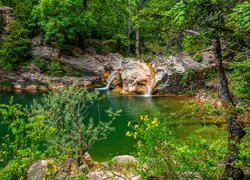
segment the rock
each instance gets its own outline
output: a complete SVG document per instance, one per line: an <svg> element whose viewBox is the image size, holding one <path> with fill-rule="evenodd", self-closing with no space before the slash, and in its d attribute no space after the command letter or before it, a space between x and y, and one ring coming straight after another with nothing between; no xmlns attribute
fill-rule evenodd
<svg viewBox="0 0 250 180"><path fill-rule="evenodd" d="M83 55L79 57L66 56L62 56L59 58L60 62L64 64L69 65L73 68L81 71L85 74L90 74L100 76L102 76L105 70L105 68L103 64L99 61L99 59L103 59L106 57L104 56L93 56L95 57L88 55Z"/></svg>
<svg viewBox="0 0 250 180"><path fill-rule="evenodd" d="M213 52L211 51L208 51L199 53L202 57L202 62L201 63L208 66L214 66L215 65L214 61L215 63L215 58Z"/></svg>
<svg viewBox="0 0 250 180"><path fill-rule="evenodd" d="M92 165L92 161L91 157L87 151L83 156L79 157L81 158L80 161L85 164L86 164L90 167Z"/></svg>
<svg viewBox="0 0 250 180"><path fill-rule="evenodd" d="M134 180L141 180L142 179L140 175L136 176L135 176L130 179Z"/></svg>
<svg viewBox="0 0 250 180"><path fill-rule="evenodd" d="M155 61L154 60L155 71L156 69L154 81L155 79L155 92L164 93L181 91L184 87L183 83L182 82L182 76L184 72L188 69L193 69L195 72L196 80L201 80L202 78L202 74L200 74L206 67L206 66L193 60L190 56L184 56L180 58L176 58L176 57L171 56L167 58L157 57Z"/></svg>
<svg viewBox="0 0 250 180"><path fill-rule="evenodd" d="M123 58L120 54L116 53L111 53L106 56L104 64L107 70L112 71L121 69L122 65Z"/></svg>
<svg viewBox="0 0 250 180"><path fill-rule="evenodd" d="M91 172L87 175L86 179L89 180L108 180L112 179L117 180L126 180L130 179L128 178L122 174L118 172L104 171L93 171L95 172Z"/></svg>
<svg viewBox="0 0 250 180"><path fill-rule="evenodd" d="M136 163L137 161L138 160L134 157L130 155L119 155L121 156L117 156L112 159L112 162L115 162L117 164L125 164Z"/></svg>
<svg viewBox="0 0 250 180"><path fill-rule="evenodd" d="M144 93L146 90L146 85L148 84L150 76L150 70L148 66L144 63L140 62L130 58L126 58L122 64L122 70L123 68L121 75L123 90L124 92L135 93L135 92L140 93Z"/></svg>
<svg viewBox="0 0 250 180"><path fill-rule="evenodd" d="M4 38L5 40L6 35L9 33L11 21L14 19L14 10L12 8L5 6L1 6L3 7L0 7L0 34L3 40Z"/></svg>
<svg viewBox="0 0 250 180"><path fill-rule="evenodd" d="M24 90L31 91L37 91L38 89L39 88L35 85L29 85L25 87Z"/></svg>
<svg viewBox="0 0 250 180"><path fill-rule="evenodd" d="M69 174L73 171L71 170L74 169L75 163L73 159L70 158L66 160L61 163L60 164L59 166L61 171L66 172L68 174Z"/></svg>
<svg viewBox="0 0 250 180"><path fill-rule="evenodd" d="M19 84L14 84L14 88L13 86L14 90L22 90L24 88Z"/></svg>
<svg viewBox="0 0 250 180"><path fill-rule="evenodd" d="M57 59L59 58L59 50L45 45L43 46L32 47L31 50L33 56L37 56L41 58L46 59L46 60L54 58Z"/></svg>
<svg viewBox="0 0 250 180"><path fill-rule="evenodd" d="M40 85L42 86L38 86L38 90L41 91L47 91L48 89L48 87L44 86Z"/></svg>
<svg viewBox="0 0 250 180"><path fill-rule="evenodd" d="M42 160L35 163L30 166L27 173L27 180L40 180L44 178L46 178L47 174L46 173L46 168L47 168L49 163L54 160L50 159L47 159L49 160Z"/></svg>
<svg viewBox="0 0 250 180"><path fill-rule="evenodd" d="M41 35L39 35L32 38L31 49L32 55L35 56L39 57L46 60L54 58L55 59L59 59L59 50L55 48L53 48L49 46L42 43L42 39Z"/></svg>
<svg viewBox="0 0 250 180"><path fill-rule="evenodd" d="M42 36L40 35L33 37L31 41L31 44L33 47L37 47L43 45L42 38Z"/></svg>

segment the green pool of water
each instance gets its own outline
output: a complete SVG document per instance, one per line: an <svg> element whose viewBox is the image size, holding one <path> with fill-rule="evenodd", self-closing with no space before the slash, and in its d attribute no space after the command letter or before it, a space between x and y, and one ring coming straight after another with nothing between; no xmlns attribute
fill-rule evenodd
<svg viewBox="0 0 250 180"><path fill-rule="evenodd" d="M104 97L101 101L97 102L90 108L89 112L90 116L97 120L99 119L98 114L98 108L100 109L101 119L106 121L108 118L104 112L107 108L111 107L115 110L122 110L121 116L114 122L114 126L116 130L109 135L108 139L96 142L90 151L92 158L97 161L104 161L118 155L129 154L133 151L133 147L134 143L132 139L125 136L125 134L128 129L127 125L128 121L138 120L140 115L153 115L157 113L164 113L177 112L181 110L183 105L181 103L184 99L180 97L175 97L155 96L151 97L135 96L123 96L112 94L108 92L103 92ZM39 92L0 92L0 103L8 103L11 97L14 96L14 102L20 103L26 105L32 104L33 99L37 99L41 98L43 93ZM177 138L185 138L189 134L202 125L197 122L199 121L192 119L181 119L183 120L173 119L176 123L176 132ZM1 126L0 136L3 136L7 131L6 127ZM179 125L182 125L182 128L179 128Z"/></svg>

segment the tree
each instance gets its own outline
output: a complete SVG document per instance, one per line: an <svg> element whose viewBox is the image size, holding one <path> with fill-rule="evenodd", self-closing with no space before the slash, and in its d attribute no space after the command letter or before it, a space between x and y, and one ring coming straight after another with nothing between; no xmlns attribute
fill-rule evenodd
<svg viewBox="0 0 250 180"><path fill-rule="evenodd" d="M7 37L7 38L3 43L2 47L0 51L0 67L4 69L8 69L10 70L12 69L21 63L25 62L25 61L29 60L30 56L30 40L28 37L28 30L25 28L23 26L19 21L12 21L10 29L10 33Z"/></svg>
<svg viewBox="0 0 250 180"><path fill-rule="evenodd" d="M176 4L176 6L166 13L168 19L170 19L169 23L173 24L172 31L176 31L176 37L180 42L183 38L178 38L178 36L186 35L190 33L195 34L203 34L213 47L213 51L215 56L215 62L220 82L219 96L223 103L224 107L228 110L226 118L227 122L228 138L228 153L225 158L226 164L224 178L232 177L234 179L244 179L244 174L242 170L236 167L236 162L238 154L238 145L245 134L244 127L237 119L237 113L233 110L235 105L235 104L229 90L228 81L224 69L223 65L222 46L221 44L222 40L230 42L230 38L235 30L228 28L227 19L233 7L237 6L237 2L232 0L228 1L222 0L214 0L216 1L204 0L199 1L197 0L183 0Z"/></svg>

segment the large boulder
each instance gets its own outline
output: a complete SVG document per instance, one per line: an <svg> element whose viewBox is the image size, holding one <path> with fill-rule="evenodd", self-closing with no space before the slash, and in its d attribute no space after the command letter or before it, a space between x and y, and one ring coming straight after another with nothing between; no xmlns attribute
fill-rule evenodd
<svg viewBox="0 0 250 180"><path fill-rule="evenodd" d="M146 91L146 87L149 81L150 77L150 69L148 65L142 62L138 61L137 61L131 58L125 58L122 64L122 71L121 76L123 87L123 92L134 93L143 93Z"/></svg>
<svg viewBox="0 0 250 180"><path fill-rule="evenodd" d="M183 56L178 58L173 56L169 56L171 57L157 57L154 62L155 70L155 79L154 77L155 85L155 91L157 92L164 93L181 91L184 87L183 83L182 82L182 75L189 69L190 69L196 72L195 76L197 76L194 78L201 78L200 75L202 76L202 73L201 73L206 66L193 60L190 56ZM202 79L197 79L200 80Z"/></svg>

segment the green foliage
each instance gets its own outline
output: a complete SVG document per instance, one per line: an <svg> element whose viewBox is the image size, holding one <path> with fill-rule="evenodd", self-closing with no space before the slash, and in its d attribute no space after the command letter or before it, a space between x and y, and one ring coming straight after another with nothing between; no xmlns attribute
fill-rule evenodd
<svg viewBox="0 0 250 180"><path fill-rule="evenodd" d="M95 141L106 138L109 133L114 130L111 126L112 122L119 114L118 112L112 112L111 110L107 110L109 116L111 120L107 122L94 122L94 120L87 116L88 108L98 99L96 92L89 93L87 90L78 89L71 87L68 89L62 89L46 94L39 102L35 101L33 103L30 107L26 108L19 104L14 104L12 99L8 105L2 104L0 106L0 114L1 124L8 127L9 132L6 132L2 138L4 142L0 146L0 175L1 179L18 179L22 177L25 177L29 166L36 161L42 159L55 158L59 160L70 157L76 160L79 156L84 154L91 147Z"/></svg>
<svg viewBox="0 0 250 180"><path fill-rule="evenodd" d="M239 157L236 162L238 167L246 170L246 174L249 174L250 170L250 163L249 158L250 150L249 146L250 148L250 128L248 127L249 128L245 128L246 134L242 140L241 144L239 146Z"/></svg>
<svg viewBox="0 0 250 180"><path fill-rule="evenodd" d="M193 58L194 58L194 60L198 62L202 62L203 58L202 55L198 54L195 54Z"/></svg>
<svg viewBox="0 0 250 180"><path fill-rule="evenodd" d="M236 62L232 64L231 65L231 69L232 71L229 76L232 77L232 81L230 84L230 88L232 89L233 95L234 95L240 99L242 101L248 103L246 104L250 104L250 70L249 72L250 66L250 58L246 59L245 60L244 56L242 57L243 54L239 54L239 59L235 58L236 60Z"/></svg>
<svg viewBox="0 0 250 180"><path fill-rule="evenodd" d="M233 9L233 13L230 14L229 19L233 27L234 27L239 31L250 31L250 2L248 1L244 1L238 5Z"/></svg>
<svg viewBox="0 0 250 180"><path fill-rule="evenodd" d="M177 171L180 172L180 175L193 179L196 175L200 175L204 179L216 179L220 178L223 172L224 168L222 165L224 157L227 151L226 131L219 128L215 126L206 126L198 130L193 135L189 137L188 141L183 144L178 145L176 142L176 151L178 159L177 162Z"/></svg>
<svg viewBox="0 0 250 180"><path fill-rule="evenodd" d="M30 108L31 116L43 115L46 117L44 123L49 127L54 130L53 132L47 140L48 146L59 152L68 156L76 160L80 156L85 154L93 144L95 141L107 138L107 135L112 131L114 131L114 128L110 126L119 114L119 112L113 112L109 109L107 112L111 120L107 122L101 121L101 116L98 122L94 122L94 119L88 116L88 110L98 98L98 92L89 92L85 89L78 89L75 87L71 87L67 89L59 89L55 91L47 93L39 102L35 100L33 104Z"/></svg>
<svg viewBox="0 0 250 180"><path fill-rule="evenodd" d="M0 52L0 68L5 69L11 70L12 69L21 63L25 62L25 61L29 60L30 56L30 40L28 37L28 30L23 27L20 21L13 21L11 25L10 34L8 35L6 40L2 45Z"/></svg>
<svg viewBox="0 0 250 180"><path fill-rule="evenodd" d="M55 76L60 76L62 75L62 71L60 63L58 60L52 59L52 61L50 63L48 67L48 72L47 70L48 75Z"/></svg>
<svg viewBox="0 0 250 180"><path fill-rule="evenodd" d="M184 51L188 53L193 55L194 54L198 51L201 50L205 49L207 47L206 42L204 36L201 35L197 36L191 35L189 35L185 37L182 42L182 46Z"/></svg>
<svg viewBox="0 0 250 180"><path fill-rule="evenodd" d="M0 86L5 87L12 87L13 85L13 83L7 80L3 80L5 81L0 81Z"/></svg>
<svg viewBox="0 0 250 180"><path fill-rule="evenodd" d="M216 126L205 126L197 130L185 140L182 141L175 139L175 136L172 122L161 117L163 119L152 118L145 116L141 116L137 122L128 122L128 126L131 127L131 131L126 132L126 136L132 137L137 140L136 147L136 152L138 157L139 163L138 169L143 176L143 178L150 177L161 177L171 179L175 179L180 176L193 179L196 176L201 176L202 179L218 179L222 175L224 168L222 165L224 157L227 151L227 137L225 129L222 129ZM246 152L242 153L246 155Z"/></svg>
<svg viewBox="0 0 250 180"><path fill-rule="evenodd" d="M47 69L47 62L42 59L38 57L32 57L31 62L29 62L29 64L33 64L37 67L42 71L45 72Z"/></svg>
<svg viewBox="0 0 250 180"><path fill-rule="evenodd" d="M172 155L173 147L174 140L173 129L171 128L172 122L164 119L159 120L155 117L152 118L147 116L141 116L137 122L128 122L128 126L131 127L132 131L128 131L125 136L132 137L137 140L136 151L139 161L139 165L138 169L140 173L144 178L149 177L156 177L160 176L167 177L171 179L175 179L176 175L175 166L173 160L173 153Z"/></svg>
<svg viewBox="0 0 250 180"><path fill-rule="evenodd" d="M3 179L17 179L22 176L24 177L26 174L28 166L36 160L45 157L41 150L40 143L49 137L52 131L50 127L46 126L43 122L45 117L43 115L39 116L35 116L32 118L28 118L25 109L22 105L13 103L13 100L11 100L9 105L0 104L0 113L1 123L8 127L9 133L5 134L2 138L4 142L1 144L0 153L0 177Z"/></svg>
<svg viewBox="0 0 250 180"><path fill-rule="evenodd" d="M68 40L75 40L78 34L86 35L90 34L96 22L92 17L92 11L84 11L81 0L62 0L64 1L58 0L41 0L38 5L34 7L33 13L33 17L38 23L38 24L45 33L45 41L55 40L61 46Z"/></svg>
<svg viewBox="0 0 250 180"><path fill-rule="evenodd" d="M194 78L196 72L195 71L195 70L189 68L187 69L186 70L182 75L181 79L181 83L185 86L191 85L190 84Z"/></svg>

